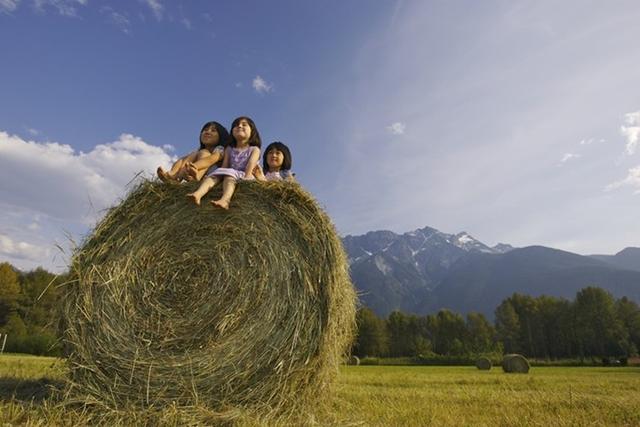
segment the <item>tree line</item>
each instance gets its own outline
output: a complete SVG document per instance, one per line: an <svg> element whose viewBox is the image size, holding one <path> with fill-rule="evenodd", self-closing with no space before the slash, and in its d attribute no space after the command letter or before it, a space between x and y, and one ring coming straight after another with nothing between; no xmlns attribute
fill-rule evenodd
<svg viewBox="0 0 640 427"><path fill-rule="evenodd" d="M0 334L6 334L7 338L5 352L17 352L41 355L58 355L60 351L60 344L58 338L56 311L58 307L60 291L57 285L63 282L63 277L55 275L41 268L28 272L22 272L14 268L10 263L0 263ZM4 340L0 340L1 347Z"/></svg>
<svg viewBox="0 0 640 427"><path fill-rule="evenodd" d="M468 313L466 316L444 309L435 314L421 316L394 311L386 318L380 318L370 309L363 307L357 313L357 337L353 349L353 354L360 357L391 357L474 356L485 354L519 353L532 358L551 359L609 357L625 357L637 355L640 344L640 306L626 297L616 299L605 290L597 287L588 287L579 291L573 301L562 298L546 296L533 297L516 293L502 301L495 311L495 319L492 325L482 313Z"/></svg>
<svg viewBox="0 0 640 427"><path fill-rule="evenodd" d="M465 316L445 309L433 314L422 316L394 311L386 318L382 318L366 307L359 309L357 315L357 337L354 343L353 354L362 357L474 356L484 354L520 353L528 357L549 359L635 356L640 348L640 306L626 297L616 299L602 288L588 287L579 291L573 301L561 298L546 296L533 297L516 293L502 301L495 311L495 319L492 324L482 313L469 313ZM60 285L69 280L65 275L57 276L41 268L28 272L21 272L6 262L0 264L0 334L8 335L5 351L55 355L60 353L60 344L57 315L61 292Z"/></svg>

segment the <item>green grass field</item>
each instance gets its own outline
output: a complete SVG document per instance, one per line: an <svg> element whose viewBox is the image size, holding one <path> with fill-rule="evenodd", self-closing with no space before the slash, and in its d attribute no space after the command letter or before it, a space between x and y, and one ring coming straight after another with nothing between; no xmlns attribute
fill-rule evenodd
<svg viewBox="0 0 640 427"><path fill-rule="evenodd" d="M326 408L309 408L308 424L324 425L405 426L557 426L640 426L640 367L619 368L533 367L529 374L503 374L500 368L480 372L474 367L433 367L419 366L397 367L373 366L350 366L342 368L333 395L323 398ZM64 362L58 359L17 355L2 355L0 359L0 425L26 425L33 426L94 424L96 419L85 413L56 406L49 397L49 387L60 386L65 371ZM159 414L125 412L101 419L104 425L185 425L195 419L173 408L166 408ZM245 425L257 424L244 417L238 424Z"/></svg>

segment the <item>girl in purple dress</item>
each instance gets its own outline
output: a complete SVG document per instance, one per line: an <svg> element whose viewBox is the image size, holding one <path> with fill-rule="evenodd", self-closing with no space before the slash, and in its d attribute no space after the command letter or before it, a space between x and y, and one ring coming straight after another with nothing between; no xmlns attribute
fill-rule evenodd
<svg viewBox="0 0 640 427"><path fill-rule="evenodd" d="M201 184L196 191L187 195L198 207L203 196L207 194L218 182L223 181L223 192L220 199L210 202L215 206L228 210L230 202L235 190L237 179L253 179L253 172L258 162L260 155L261 139L254 122L250 118L242 116L234 120L232 124L230 145L225 150L224 159L221 167L211 172L203 179Z"/></svg>
<svg viewBox="0 0 640 427"><path fill-rule="evenodd" d="M254 174L257 180L262 181L278 181L282 180L286 181L295 182L294 175L291 171L292 161L292 157L289 148L281 142L277 141L268 145L263 156L263 166L262 168L258 165L254 171Z"/></svg>

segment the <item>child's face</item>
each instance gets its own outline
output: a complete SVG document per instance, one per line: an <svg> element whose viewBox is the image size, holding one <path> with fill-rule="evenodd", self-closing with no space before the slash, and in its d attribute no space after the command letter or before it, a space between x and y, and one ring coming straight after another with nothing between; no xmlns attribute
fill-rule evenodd
<svg viewBox="0 0 640 427"><path fill-rule="evenodd" d="M206 146L213 146L219 142L219 135L215 126L211 126L204 129L201 134L201 142Z"/></svg>
<svg viewBox="0 0 640 427"><path fill-rule="evenodd" d="M247 141L250 139L252 131L250 126L247 120L241 119L232 130L233 135L236 141Z"/></svg>
<svg viewBox="0 0 640 427"><path fill-rule="evenodd" d="M274 171L279 171L282 166L284 159L284 154L280 151L276 149L271 149L267 154L267 159L266 157L268 168L269 166L269 171L276 172Z"/></svg>

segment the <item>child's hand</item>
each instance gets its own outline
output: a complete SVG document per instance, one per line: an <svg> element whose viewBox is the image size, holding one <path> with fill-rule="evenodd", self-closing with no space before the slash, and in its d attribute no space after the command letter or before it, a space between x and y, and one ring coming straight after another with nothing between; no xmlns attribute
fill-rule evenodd
<svg viewBox="0 0 640 427"><path fill-rule="evenodd" d="M253 170L253 174L257 180L264 181L266 180L265 176L262 169L260 165L256 165L254 169Z"/></svg>
<svg viewBox="0 0 640 427"><path fill-rule="evenodd" d="M185 165L187 175L193 178L193 179L197 178L197 172L198 170L194 164L195 163L189 162L188 161Z"/></svg>

